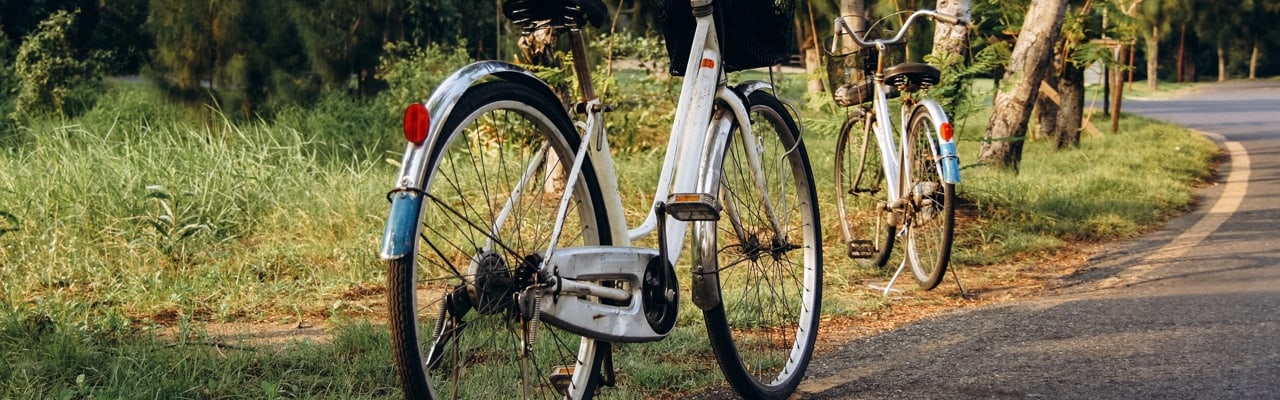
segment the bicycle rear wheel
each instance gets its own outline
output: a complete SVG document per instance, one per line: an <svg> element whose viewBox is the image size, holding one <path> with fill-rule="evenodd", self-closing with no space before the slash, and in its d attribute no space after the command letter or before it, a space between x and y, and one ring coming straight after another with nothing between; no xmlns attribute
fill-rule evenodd
<svg viewBox="0 0 1280 400"><path fill-rule="evenodd" d="M388 291L394 362L407 397L480 398L592 398L600 381L599 364L609 345L534 321L515 300L515 294L538 281L535 273L552 237L561 194L568 189L572 194L568 216L558 244L562 247L611 243L606 215L597 205L604 204L589 160L576 182L564 182L556 167L571 165L580 138L557 99L528 86L500 80L473 86L458 101L431 145L418 238L413 253L389 262Z"/></svg>
<svg viewBox="0 0 1280 400"><path fill-rule="evenodd" d="M888 203L882 159L879 147L875 141L872 117L860 111L846 119L837 138L835 160L836 205L847 255L856 260L866 260L875 267L883 267L888 261L896 236L896 227L889 225L884 205Z"/></svg>
<svg viewBox="0 0 1280 400"><path fill-rule="evenodd" d="M754 137L744 137L740 129L731 135L724 157L719 197L723 208L719 221L706 223L715 224L715 242L709 246L717 253L722 302L704 313L704 318L719 365L729 383L744 397L756 399L779 399L788 397L797 387L811 358L817 333L822 281L820 219L809 161L795 123L782 104L769 93L754 92L749 96L751 123ZM754 171L748 163L749 152L759 156L761 171ZM762 194L757 181L763 182L767 190Z"/></svg>
<svg viewBox="0 0 1280 400"><path fill-rule="evenodd" d="M907 238L906 253L917 283L922 289L930 290L938 286L945 274L949 261L954 229L954 184L943 182L939 161L937 125L932 115L923 107L915 111L909 126L908 139L910 146L905 163L910 167L908 184L903 186L910 198L907 216Z"/></svg>

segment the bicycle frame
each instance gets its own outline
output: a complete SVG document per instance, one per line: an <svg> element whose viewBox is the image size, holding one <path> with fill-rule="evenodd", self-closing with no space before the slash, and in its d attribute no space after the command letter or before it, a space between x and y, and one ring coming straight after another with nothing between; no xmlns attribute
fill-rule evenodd
<svg viewBox="0 0 1280 400"><path fill-rule="evenodd" d="M591 338L615 342L643 342L663 339L668 332L655 332L646 321L642 306L641 279L651 260L665 254L668 265L677 265L689 223L678 220L667 221L660 207L674 194L718 195L720 156L736 123L747 146L758 146L750 127L745 94L768 86L760 82L745 84L735 89L727 88L710 0L692 0L696 27L673 126L651 210L641 225L632 228L627 224L620 196L605 196L604 204L614 242L611 246L558 248L554 240L545 251L539 275L543 282L520 295L535 298L535 315L560 328ZM428 155L437 145L438 134L419 144L410 143L406 149L391 198L392 206L380 253L382 259L394 259L411 253L418 244L418 223L425 191L433 183L425 179L432 168ZM569 29L575 69L584 98L580 109L586 118L577 122L583 134L572 165L566 169L570 182L575 182L585 160L591 160L603 193L618 193L617 177L605 130L604 116L607 106L594 94L580 29ZM471 64L454 73L439 86L426 103L430 119L428 132L439 132L457 100L475 83L494 78L520 82L555 96L549 85L518 65L489 61ZM703 257L695 251L693 263L698 279L694 279L693 294L695 304L707 310L719 304L719 285L715 257ZM559 204L553 238L560 236L572 191L566 190ZM632 247L632 242L659 230L659 249ZM750 169L760 171L759 151L748 151ZM586 300L586 296L622 302L627 305L614 306ZM605 280L628 283L621 288L592 283ZM767 195L762 179L757 172L758 190ZM552 294L556 301L538 302L536 298ZM694 232L695 242L706 235ZM769 213L775 227L781 224Z"/></svg>
<svg viewBox="0 0 1280 400"><path fill-rule="evenodd" d="M887 96L889 89L885 82L884 69L884 55L887 45L901 43L911 25L920 17L928 17L958 24L959 19L929 10L918 10L909 17L893 38L866 40L855 32L842 18L836 18L836 25L860 45L877 47L877 66L874 76L872 108L874 115L878 116L873 127L880 152L888 188L888 197L895 200L903 198L902 182L910 182L909 170L902 168L902 162L912 150L908 137L910 120L917 107L931 114L935 123L934 131L939 133L938 137L929 137L931 154L941 162L935 163L944 182L954 184L960 181L958 158L954 137L943 137L944 124L949 131L949 120L939 103L929 98L905 102L900 110L901 126L898 143L894 142L894 128ZM900 150L896 143L902 144Z"/></svg>

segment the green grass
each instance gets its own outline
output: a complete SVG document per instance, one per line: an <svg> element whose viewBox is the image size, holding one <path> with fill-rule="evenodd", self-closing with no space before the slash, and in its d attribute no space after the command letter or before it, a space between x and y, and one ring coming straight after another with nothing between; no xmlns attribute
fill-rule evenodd
<svg viewBox="0 0 1280 400"><path fill-rule="evenodd" d="M37 316L21 318L11 314L0 321L0 373L0 396L7 398L283 398L306 397L341 398L386 398L398 394L393 371L388 362L390 342L382 327L360 323L338 327L332 342L324 344L301 342L280 348L250 347L242 344L213 342L186 324L177 338L169 338L148 334L105 333L75 329Z"/></svg>
<svg viewBox="0 0 1280 400"><path fill-rule="evenodd" d="M74 120L44 121L0 135L0 377L0 398L141 397L397 397L385 327L358 321L381 318L385 268L375 254L387 208L385 199L401 149L393 118L369 106L331 97L308 109L284 110L273 121L233 122L214 112L165 103L147 84L113 82L97 108ZM966 268L1068 250L1074 241L1112 240L1148 231L1192 205L1192 186L1206 178L1216 149L1209 141L1171 126L1126 117L1120 134L1085 138L1080 149L1054 151L1046 141L1028 141L1020 175L1011 175L974 165L985 114L959 120L964 180L959 193L967 205L959 229L955 263ZM672 338L656 343L618 346L619 387L605 392L624 398L654 397L722 383L695 306L686 303ZM803 109L806 140L820 192L826 248L826 314L854 316L883 310L888 300L861 288L884 273L860 267L842 256L830 182L835 138L844 111L822 106ZM611 136L630 140L618 157L622 192L633 223L645 216L665 142L651 143L669 125L659 97L670 83L626 76L623 86L642 85L619 103L637 108L613 114ZM271 347L223 346L201 331L207 323L306 322L329 327L332 341ZM794 77L782 83L782 97L806 104Z"/></svg>
<svg viewBox="0 0 1280 400"><path fill-rule="evenodd" d="M1150 89L1146 80L1141 80L1126 85L1123 94L1125 98L1138 99L1165 99L1174 97L1194 90L1200 83L1190 82L1179 83L1170 81L1157 81L1157 87L1154 91Z"/></svg>
<svg viewBox="0 0 1280 400"><path fill-rule="evenodd" d="M63 121L31 129L29 142L10 150L0 163L0 207L17 219L17 230L4 236L4 297L15 308L48 309L63 319L84 321L86 326L102 322L97 313L161 318L183 316L206 320L258 319L279 309L314 308L314 303L376 278L374 251L386 183L371 178L392 175L392 169L379 159L357 157L318 163L319 142L295 129L254 124L242 126L216 122L196 127L176 122L145 122L139 125L98 129Z"/></svg>
<svg viewBox="0 0 1280 400"><path fill-rule="evenodd" d="M1015 255L1059 251L1070 241L1100 241L1129 237L1152 230L1171 217L1189 209L1193 201L1191 187L1208 179L1211 165L1218 149L1210 141L1174 126L1133 117L1124 117L1119 133L1086 138L1079 149L1055 151L1049 143L1033 142L1026 147L1020 173L1015 174L980 168L967 175L960 196L969 202L982 224L963 226L957 261L972 264L995 262Z"/></svg>

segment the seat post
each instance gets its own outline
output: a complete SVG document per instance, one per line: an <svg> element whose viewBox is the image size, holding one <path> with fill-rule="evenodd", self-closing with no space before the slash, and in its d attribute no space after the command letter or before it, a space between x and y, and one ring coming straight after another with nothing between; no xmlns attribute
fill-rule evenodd
<svg viewBox="0 0 1280 400"><path fill-rule="evenodd" d="M579 86L582 92L583 102L591 102L597 98L595 93L586 49L585 40L580 27L573 27L569 28L570 45L573 58L573 68L579 82Z"/></svg>

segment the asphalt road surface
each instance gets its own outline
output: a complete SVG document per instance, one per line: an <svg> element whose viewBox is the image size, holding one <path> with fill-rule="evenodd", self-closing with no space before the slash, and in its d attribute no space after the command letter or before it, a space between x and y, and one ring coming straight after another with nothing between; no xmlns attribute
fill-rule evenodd
<svg viewBox="0 0 1280 400"><path fill-rule="evenodd" d="M1217 184L1198 191L1199 205L1193 213L1171 221L1163 231L1115 245L1093 258L1087 271L1072 278L1056 293L1039 299L949 312L880 335L851 341L836 351L816 357L796 397L810 399L906 399L982 398L1035 399L1280 399L1280 224L1280 82L1237 82L1204 86L1173 100L1126 101L1124 110L1184 125L1215 138L1231 157L1221 165Z"/></svg>

